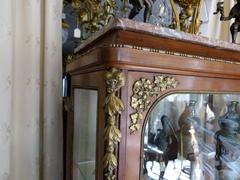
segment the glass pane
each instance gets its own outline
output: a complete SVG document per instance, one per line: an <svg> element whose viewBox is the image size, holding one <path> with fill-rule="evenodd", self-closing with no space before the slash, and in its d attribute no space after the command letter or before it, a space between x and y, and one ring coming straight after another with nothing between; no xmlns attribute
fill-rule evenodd
<svg viewBox="0 0 240 180"><path fill-rule="evenodd" d="M97 108L97 91L94 90L76 89L74 91L74 126L73 149L73 180L95 180L96 148L96 142Z"/></svg>
<svg viewBox="0 0 240 180"><path fill-rule="evenodd" d="M240 179L240 118L238 102L240 99L240 95L220 94L175 94L167 97L158 102L149 115L145 126L143 139L144 143L142 169L142 180L157 180L161 179L168 180L217 180L221 179L234 180Z"/></svg>

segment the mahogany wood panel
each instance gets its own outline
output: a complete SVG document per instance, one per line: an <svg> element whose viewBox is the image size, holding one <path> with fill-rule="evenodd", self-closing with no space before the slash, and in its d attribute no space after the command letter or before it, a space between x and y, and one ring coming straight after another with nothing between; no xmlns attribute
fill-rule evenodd
<svg viewBox="0 0 240 180"><path fill-rule="evenodd" d="M119 35L118 34L118 33L113 30L109 30L106 34L104 34L98 38L93 41L93 42L88 44L82 48L76 53L79 54L83 54L92 49L96 49L95 48L104 46L116 43Z"/></svg>
<svg viewBox="0 0 240 180"><path fill-rule="evenodd" d="M123 70L124 75L125 73L126 80L125 84L127 84L121 88L121 92L120 96L124 104L125 108L120 117L120 126L119 126L122 133L122 138L120 143L119 144L119 151L118 160L119 164L118 177L119 180L124 180L126 175L126 138L128 126L127 120L128 120L129 115L128 111L129 107L129 92L130 94L128 87L128 72L127 70Z"/></svg>
<svg viewBox="0 0 240 180"><path fill-rule="evenodd" d="M163 54L139 50L128 48L98 48L89 53L88 53L83 56L79 57L79 59L72 63L67 66L67 72L77 73L86 71L87 69L96 70L104 69L104 67L109 67L113 66L125 69L128 69L140 71L147 71L151 72L164 71L168 73L182 74L214 77L226 77L236 79L236 77L240 76L240 64L237 65L225 62L219 62L207 60L203 60L195 58L189 57L185 57L173 55ZM240 59L240 52L239 57Z"/></svg>
<svg viewBox="0 0 240 180"><path fill-rule="evenodd" d="M126 120L125 118L121 119L121 123L127 123L127 126L125 126L127 129L125 137L124 135L126 146L126 152L125 156L126 159L125 176L124 180L138 180L140 175L141 167L140 168L141 160L141 151L143 147L141 146L142 140L142 136L143 132L141 128L136 134L130 135L130 129L129 131L130 121L130 114L134 112L130 105L130 101L132 94L132 87L135 81L139 80L142 77L147 78L153 80L154 75L158 75L162 73L142 73L131 71L128 74L128 85L127 83L128 91L128 100L124 103L128 104L128 116ZM193 93L195 92L210 93L208 92L215 93L235 93L240 92L240 86L236 85L240 83L240 78L237 80L228 79L212 78L208 78L193 76L183 76L171 74L173 76L178 80L179 84L176 89L171 89L159 94L159 98L165 97L167 95L172 93L185 92L189 92ZM151 112L152 106L147 113L145 111L144 117ZM142 126L145 122L140 122Z"/></svg>
<svg viewBox="0 0 240 180"><path fill-rule="evenodd" d="M142 132L142 128L135 135L130 135L129 129L130 123L130 114L134 112L130 106L130 102L132 94L132 89L134 82L142 77L146 78L153 79L154 75L167 74L176 78L180 83L176 89L172 89L159 94L160 98L164 97L172 93L181 92L209 92L216 93L225 92L240 93L240 64L235 64L240 61L240 52L224 49L220 49L195 43L161 37L156 37L152 35L120 30L112 30L97 39L80 51L80 54L76 56L76 60L67 66L67 72L71 74L72 85L72 89L76 87L98 89L98 102L97 157L97 163L96 180L103 180L103 169L102 160L104 153L104 143L103 134L105 123L103 107L106 94L106 88L103 76L105 70L110 67L116 67L121 69L126 75L126 85L120 89L119 97L124 101L125 108L120 117L119 126L122 133L122 139L117 150L119 163L117 175L119 180L139 180L141 168ZM123 44L132 45L178 52L207 57L234 61L234 63L205 60L195 58L163 54L130 48L110 47L109 44ZM71 113L68 118L67 151L68 162L67 167L67 180L71 180L72 150L73 116ZM146 116L151 110L151 109L143 115Z"/></svg>
<svg viewBox="0 0 240 180"><path fill-rule="evenodd" d="M138 46L147 47L166 50L170 51L179 52L195 55L203 56L208 57L219 58L226 59L234 61L240 61L239 55L239 51L232 51L224 49L218 49L216 48L194 43L189 43L189 42L170 39L163 37L156 37L152 35L144 34L135 32L125 31L121 30L120 32L119 30L119 36L118 43L123 44L129 44Z"/></svg>
<svg viewBox="0 0 240 180"><path fill-rule="evenodd" d="M139 32L135 32L120 30L118 29L114 29L109 31L105 34L80 50L77 54L83 54L89 51L98 47L108 46L111 44L124 44L150 48L170 51L183 53L201 56L228 60L232 61L236 61L240 62L239 53L238 51L231 50L223 48L217 48L213 46L207 46L199 43L199 44L182 40L170 39L166 37L157 37L153 35ZM206 38L207 42L210 40Z"/></svg>
<svg viewBox="0 0 240 180"><path fill-rule="evenodd" d="M93 72L89 74L84 74L76 75L71 77L72 87L72 96L74 100L74 88L90 89L99 91L98 92L98 108L97 113L98 111L97 120L97 135L96 139L97 143L96 148L97 148L96 153L96 179L99 180L103 180L103 168L102 161L104 153L104 133L105 119L103 107L103 103L105 99L106 93L105 80L104 82L103 75L104 71L99 71L97 72ZM75 112L73 111L71 112L69 116L67 124L68 124L67 141L67 164L66 162L67 169L66 180L72 180L72 175L73 155L72 157L73 151L73 127L74 117L73 113ZM74 103L73 105L73 109L74 110Z"/></svg>

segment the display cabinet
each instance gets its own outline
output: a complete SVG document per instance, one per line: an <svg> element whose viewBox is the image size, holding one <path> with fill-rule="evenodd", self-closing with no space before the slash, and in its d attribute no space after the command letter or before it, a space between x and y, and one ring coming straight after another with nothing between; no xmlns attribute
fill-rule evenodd
<svg viewBox="0 0 240 180"><path fill-rule="evenodd" d="M211 40L200 36L192 35L156 26L124 19L115 19L111 24L87 40L77 49L73 62L67 65L67 70L71 78L71 95L68 102L68 117L66 125L67 133L67 139L65 159L66 174L65 179L70 180L115 180L151 180L165 179L169 180L186 179L196 180L201 179L240 179L240 116L238 103L240 99L240 49L238 45L220 41Z"/></svg>

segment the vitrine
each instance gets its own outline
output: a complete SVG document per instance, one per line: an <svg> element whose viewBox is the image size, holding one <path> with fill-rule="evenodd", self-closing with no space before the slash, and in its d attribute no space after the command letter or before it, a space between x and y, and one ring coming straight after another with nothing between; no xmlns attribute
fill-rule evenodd
<svg viewBox="0 0 240 180"><path fill-rule="evenodd" d="M66 160L66 180L116 179L123 180L182 179L239 179L240 175L239 169L240 165L240 119L238 101L240 101L240 49L238 45L221 41L211 40L200 36L192 35L144 23L123 19L115 19L112 23L86 41L77 49L73 62L67 65L67 71L71 77L71 93L68 117L66 125L67 129Z"/></svg>

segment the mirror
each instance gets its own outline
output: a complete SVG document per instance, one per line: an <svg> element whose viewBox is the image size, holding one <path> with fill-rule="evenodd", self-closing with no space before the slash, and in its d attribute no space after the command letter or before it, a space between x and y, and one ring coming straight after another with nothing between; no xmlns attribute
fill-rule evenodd
<svg viewBox="0 0 240 180"><path fill-rule="evenodd" d="M96 155L96 138L97 116L97 106L98 98L97 91L95 90L78 89L74 89L74 124L73 147L73 180L86 180L95 179Z"/></svg>
<svg viewBox="0 0 240 180"><path fill-rule="evenodd" d="M240 178L240 118L238 101L240 101L240 95L231 94L174 94L166 97L158 102L151 110L147 118L143 131L143 147L142 152L143 154L141 180L204 180L213 180L217 179L234 180Z"/></svg>

